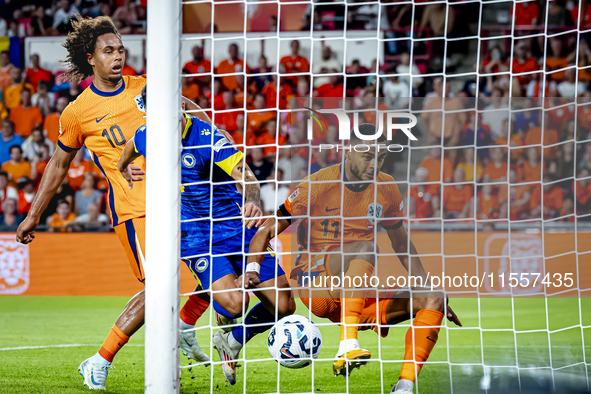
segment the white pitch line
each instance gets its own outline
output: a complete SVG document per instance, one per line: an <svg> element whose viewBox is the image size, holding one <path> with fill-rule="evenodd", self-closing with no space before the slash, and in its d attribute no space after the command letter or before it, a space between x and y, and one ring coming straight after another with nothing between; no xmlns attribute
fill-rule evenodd
<svg viewBox="0 0 591 394"><path fill-rule="evenodd" d="M100 347L102 344L60 344L58 345L52 345L32 346L28 346L10 347L0 348L0 351L21 350L37 349L56 348L80 347ZM129 344L125 346L145 346L142 344Z"/></svg>

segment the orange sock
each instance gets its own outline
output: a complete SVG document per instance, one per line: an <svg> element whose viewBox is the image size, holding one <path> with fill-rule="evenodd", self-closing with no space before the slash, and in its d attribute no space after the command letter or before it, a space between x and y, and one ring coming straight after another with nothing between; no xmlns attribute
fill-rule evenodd
<svg viewBox="0 0 591 394"><path fill-rule="evenodd" d="M191 295L182 308L180 312L180 317L183 322L189 325L195 325L197 320L201 317L205 310L207 310L209 303L203 300L199 297L196 294Z"/></svg>
<svg viewBox="0 0 591 394"><path fill-rule="evenodd" d="M344 318L343 322L346 323L341 325L341 340L352 339L358 339L358 325L360 321L362 311L365 304L365 297L358 297L363 294L363 291L356 291L358 292L345 293L342 301L343 305ZM353 279L356 277L372 276L374 268L369 262L359 259L355 259L350 262L349 269L345 272L345 277L349 277L352 279L344 279L344 288L353 288ZM350 297L346 297L348 293Z"/></svg>
<svg viewBox="0 0 591 394"><path fill-rule="evenodd" d="M111 329L108 335L99 351L100 356L106 360L112 363L114 358L117 353L129 340L129 336L125 335L115 324Z"/></svg>
<svg viewBox="0 0 591 394"><path fill-rule="evenodd" d="M429 309L425 309L419 311L416 315L415 319L407 332L405 339L405 351L404 360L413 360L413 346L414 348L415 361L419 362L423 362L427 360L437 341L440 327L432 327L441 325L443 317L443 313ZM418 376L423 365L422 363L416 363L416 375L415 372L415 363L411 361L405 361L402 366L400 373L400 379L406 379L415 382L415 376ZM414 345L413 342L413 327L414 329Z"/></svg>

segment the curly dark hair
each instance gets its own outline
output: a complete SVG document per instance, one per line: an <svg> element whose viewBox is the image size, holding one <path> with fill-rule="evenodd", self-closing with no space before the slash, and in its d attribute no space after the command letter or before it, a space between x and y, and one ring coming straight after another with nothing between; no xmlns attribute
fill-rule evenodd
<svg viewBox="0 0 591 394"><path fill-rule="evenodd" d="M79 16L71 21L73 30L69 33L63 45L68 52L68 56L63 62L69 65L67 75L69 80L73 82L78 82L93 75L93 70L87 59L86 55L94 53L97 38L102 35L111 33L120 37L118 30L110 18L106 16L102 16L90 19L85 19Z"/></svg>

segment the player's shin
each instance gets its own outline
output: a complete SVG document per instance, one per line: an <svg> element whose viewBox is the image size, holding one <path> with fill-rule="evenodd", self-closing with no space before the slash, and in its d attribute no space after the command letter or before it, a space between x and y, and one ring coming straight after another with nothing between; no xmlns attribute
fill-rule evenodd
<svg viewBox="0 0 591 394"><path fill-rule="evenodd" d="M423 309L418 312L413 322L406 335L405 342L405 349L404 362L401 368L399 382L396 388L400 385L410 386L410 391L412 391L412 387L415 381L415 377L418 376L423 364L428 358L438 339L438 335L443 317L443 313L430 309ZM414 359L417 363L413 362L413 353ZM414 332L414 340L413 337L413 330Z"/></svg>
<svg viewBox="0 0 591 394"><path fill-rule="evenodd" d="M108 335L100 349L97 355L98 355L108 362L112 363L115 356L120 349L128 342L129 338L115 323L111 329Z"/></svg>
<svg viewBox="0 0 591 394"><path fill-rule="evenodd" d="M180 317L182 322L189 326L194 326L198 320L209 306L209 302L204 300L197 295L193 294L188 299L182 308L180 312Z"/></svg>

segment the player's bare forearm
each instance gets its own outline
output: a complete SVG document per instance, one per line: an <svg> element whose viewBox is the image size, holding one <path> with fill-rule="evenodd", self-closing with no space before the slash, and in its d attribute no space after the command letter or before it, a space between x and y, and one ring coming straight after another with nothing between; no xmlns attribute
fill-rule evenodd
<svg viewBox="0 0 591 394"><path fill-rule="evenodd" d="M231 173L232 178L237 181L237 190L242 193L244 197L244 205L242 214L246 218L260 218L255 221L248 221L247 227L251 230L254 226L259 227L263 221L263 213L260 207L260 187L254 174L247 164L242 160L236 164Z"/></svg>
<svg viewBox="0 0 591 394"><path fill-rule="evenodd" d="M254 236L251 240L249 246L249 250L248 263L255 262L261 265L263 260L269 243L274 237L282 232L289 227L290 223L288 220L284 219L282 213L278 210L276 214L277 217L272 217L266 220L259 228ZM255 255L250 255L250 253L258 253Z"/></svg>
<svg viewBox="0 0 591 394"><path fill-rule="evenodd" d="M77 152L77 149L71 152L67 152L58 147L47 165L39 185L39 188L33 201L29 213L27 217L38 221L49 202L54 195L66 176L71 163Z"/></svg>
<svg viewBox="0 0 591 394"><path fill-rule="evenodd" d="M130 140L126 145L117 164L118 170L122 172L136 159L142 155L135 151L135 142Z"/></svg>

